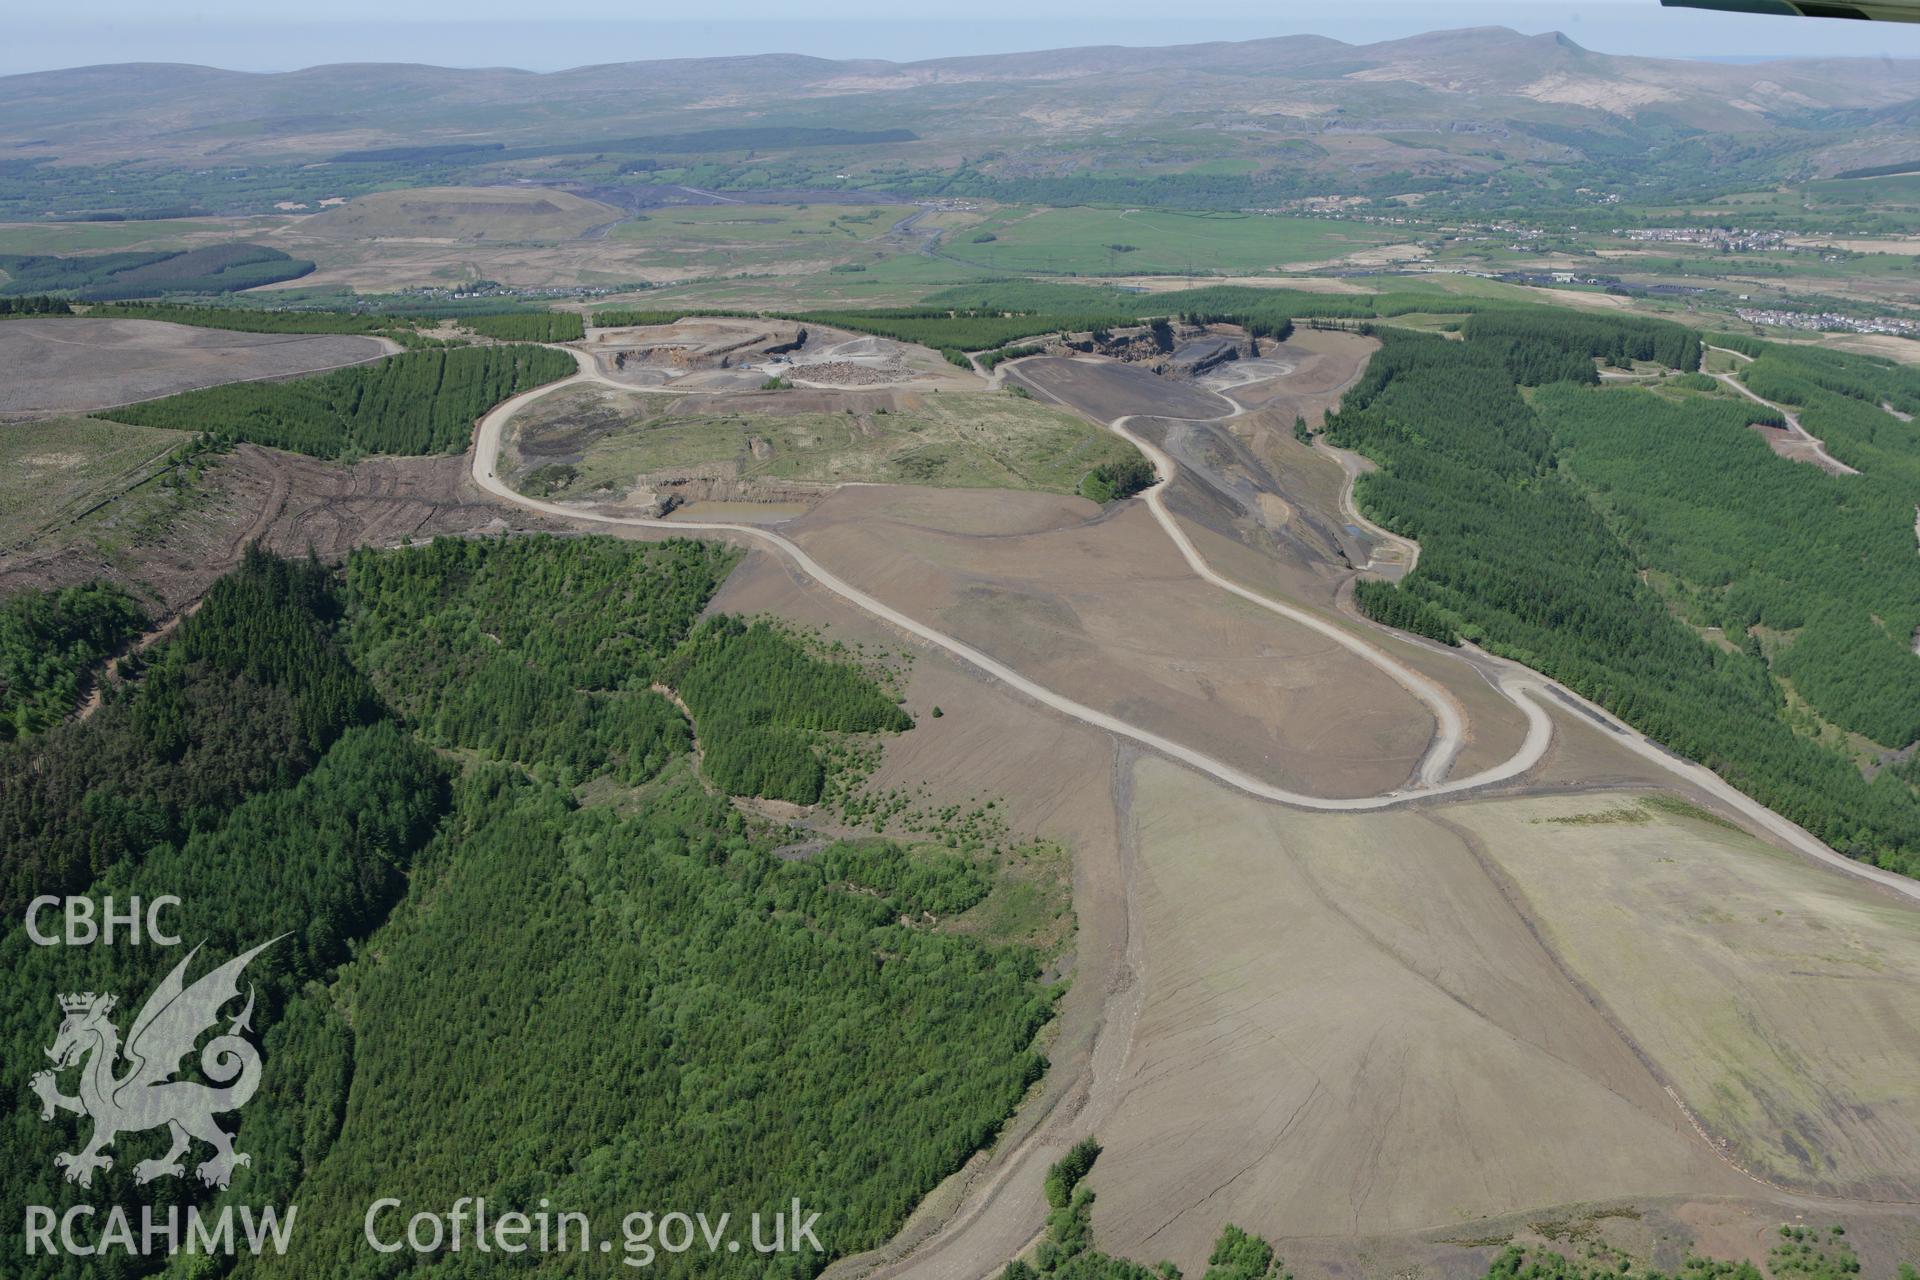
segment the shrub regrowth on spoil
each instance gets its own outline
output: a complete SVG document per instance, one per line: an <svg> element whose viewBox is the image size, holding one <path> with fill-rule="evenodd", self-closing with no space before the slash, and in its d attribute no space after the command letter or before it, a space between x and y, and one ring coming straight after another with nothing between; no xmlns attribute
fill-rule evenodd
<svg viewBox="0 0 1920 1280"><path fill-rule="evenodd" d="M1045 1192L1050 1209L1046 1234L1033 1253L1033 1263L1015 1259L1002 1272L1001 1280L1038 1280L1042 1277L1055 1277L1059 1280L1181 1280L1181 1272L1169 1261L1150 1267L1098 1253L1092 1246L1091 1210L1096 1196L1083 1182L1102 1151L1096 1140L1087 1137L1075 1145L1046 1175ZM1270 1244L1230 1224L1223 1229L1209 1257L1204 1280L1292 1280Z"/></svg>
<svg viewBox="0 0 1920 1280"><path fill-rule="evenodd" d="M1104 463L1090 471L1081 483L1081 493L1090 500L1104 504L1133 496L1152 486L1158 478L1151 462L1137 455L1129 459L1114 463Z"/></svg>
<svg viewBox="0 0 1920 1280"><path fill-rule="evenodd" d="M1823 1231L1784 1224L1764 1267L1688 1254L1676 1274L1638 1266L1634 1258L1597 1242L1589 1244L1573 1259L1555 1250L1514 1245L1507 1236L1445 1241L1464 1249L1506 1245L1487 1267L1482 1280L1855 1280L1862 1267L1839 1225ZM1090 1214L1095 1195L1080 1184L1101 1148L1087 1138L1049 1171L1046 1184L1050 1210L1046 1235L1034 1250L1032 1263L1016 1259L1005 1267L999 1280L1181 1280L1182 1272L1165 1260L1152 1267L1098 1253L1092 1246ZM1200 1280L1293 1280L1271 1243L1230 1223L1224 1226L1208 1257L1208 1268ZM1917 1273L1909 1263L1898 1267L1898 1280L1916 1280ZM1614 1210L1599 1216L1640 1216L1636 1210Z"/></svg>

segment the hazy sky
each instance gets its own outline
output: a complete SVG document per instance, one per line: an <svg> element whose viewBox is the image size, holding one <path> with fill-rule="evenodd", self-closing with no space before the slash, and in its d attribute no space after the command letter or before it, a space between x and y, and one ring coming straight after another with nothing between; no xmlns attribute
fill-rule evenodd
<svg viewBox="0 0 1920 1280"><path fill-rule="evenodd" d="M14 13L0 51L0 74L120 61L178 61L265 72L341 61L404 61L456 66L510 65L537 70L652 58L780 52L901 60L1094 44L1156 45L1313 32L1352 42L1386 39L1436 28L1496 24L1531 32L1561 30L1586 46L1608 52L1710 57L1803 54L1920 57L1920 25L1803 20L1662 9L1656 0L1343 0L1213 0L1183 5L1161 0L968 0L964 5L920 7L963 17L902 17L911 0L752 0L575 0L539 7L522 0L341 0L297 9L303 14L325 12L325 21L282 21L272 0L82 0Z"/></svg>

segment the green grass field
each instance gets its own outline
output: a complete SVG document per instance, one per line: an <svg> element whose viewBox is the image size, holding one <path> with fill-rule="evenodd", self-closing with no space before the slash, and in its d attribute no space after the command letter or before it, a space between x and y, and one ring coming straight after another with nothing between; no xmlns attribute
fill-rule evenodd
<svg viewBox="0 0 1920 1280"><path fill-rule="evenodd" d="M164 248L176 248L183 237L216 233L231 228L234 239L243 238L242 226L190 219L119 222L0 223L0 254L59 254L113 250L154 243Z"/></svg>
<svg viewBox="0 0 1920 1280"><path fill-rule="evenodd" d="M1920 205L1920 172L1860 179L1832 179L1806 183L1805 191L1810 195L1844 203L1893 204L1907 206Z"/></svg>
<svg viewBox="0 0 1920 1280"><path fill-rule="evenodd" d="M1784 286L1798 280L1837 283L1850 280L1882 282L1920 272L1920 256L1898 253L1868 252L1833 260L1818 252L1805 251L1765 255L1717 256L1655 256L1615 259L1611 270L1626 276L1650 275L1695 283L1715 279L1752 281L1764 287L1770 283Z"/></svg>
<svg viewBox="0 0 1920 1280"><path fill-rule="evenodd" d="M188 438L183 432L77 418L14 424L0 429L0 547L14 546L57 519L77 517L99 502L124 491L148 475L170 450Z"/></svg>
<svg viewBox="0 0 1920 1280"><path fill-rule="evenodd" d="M1133 453L1124 442L1058 410L1002 393L948 393L900 398L892 411L881 411L878 399L866 398L853 413L820 407L836 397L801 391L728 399L729 412L668 413L664 399L582 388L553 396L532 410L515 435L516 485L543 495L620 497L638 487L639 478L660 473L691 473L743 481L830 483L858 482L1073 492L1089 470L1102 463L1124 461Z"/></svg>
<svg viewBox="0 0 1920 1280"><path fill-rule="evenodd" d="M609 235L624 254L643 253L642 263L700 272L696 279L663 287L656 295L659 301L695 301L708 306L784 307L799 302L802 287L807 299L825 298L864 305L886 305L912 301L921 292L972 277L968 269L918 253L914 246L885 238L892 225L915 212L911 206L789 205L737 205L660 208L617 225ZM624 268L612 274L632 278L633 270Z"/></svg>
<svg viewBox="0 0 1920 1280"><path fill-rule="evenodd" d="M808 250L828 246L820 251L842 253L849 247L882 236L897 220L913 211L911 207L735 204L657 208L616 225L610 234L617 240L699 253L745 249Z"/></svg>
<svg viewBox="0 0 1920 1280"><path fill-rule="evenodd" d="M1749 362L1730 352L1716 349L1706 352L1704 359L1704 368L1709 373L1735 373Z"/></svg>
<svg viewBox="0 0 1920 1280"><path fill-rule="evenodd" d="M914 305L928 294L955 285L1002 279L944 259L913 253L894 253L877 257L866 247L851 258L866 268L859 272L818 271L805 274L746 274L665 285L635 296L635 305L647 308L691 304L714 309L762 309L793 312L847 307L864 308Z"/></svg>
<svg viewBox="0 0 1920 1280"><path fill-rule="evenodd" d="M952 258L995 270L1092 274L1250 273L1279 268L1286 264L1324 261L1399 239L1390 231L1355 222L1228 213L1071 208L1038 210L1008 209L980 223L975 231L950 234L941 250ZM993 241L975 241L982 235L993 235Z"/></svg>

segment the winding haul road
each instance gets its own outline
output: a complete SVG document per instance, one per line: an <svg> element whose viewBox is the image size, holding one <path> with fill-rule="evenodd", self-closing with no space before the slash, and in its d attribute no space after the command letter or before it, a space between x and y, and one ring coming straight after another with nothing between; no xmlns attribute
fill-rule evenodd
<svg viewBox="0 0 1920 1280"><path fill-rule="evenodd" d="M1413 785L1369 797L1328 798L1283 789L1192 748L1065 697L960 640L912 618L836 576L791 540L764 528L728 522L676 521L611 515L529 497L511 489L496 473L507 424L529 403L567 387L595 383L626 391L634 389L603 374L589 352L562 346L580 366L576 375L512 396L480 418L472 460L472 477L481 488L509 503L568 520L687 533L727 534L756 541L783 555L826 590L874 616L949 653L969 665L1063 715L1141 745L1257 798L1305 809L1336 812L1375 811L1418 800L1461 794L1515 779L1537 765L1552 741L1552 722L1540 700L1553 699L1577 709L1609 731L1617 743L1708 794L1785 845L1827 865L1920 902L1920 882L1841 856L1802 828L1745 795L1708 769L1679 757L1586 698L1523 665L1475 651L1471 662L1526 718L1529 729L1518 750L1505 761L1465 778L1443 780L1465 741L1458 705L1436 684L1364 638L1318 615L1263 595L1225 577L1211 567L1165 505L1165 493L1178 470L1172 458L1128 428L1134 414L1103 424L1135 445L1153 464L1159 478L1145 495L1154 516L1196 574L1224 590L1334 640L1402 684L1434 712L1438 729ZM1229 399L1232 410L1209 422L1237 416L1243 408Z"/></svg>
<svg viewBox="0 0 1920 1280"><path fill-rule="evenodd" d="M1464 654L1408 636L1400 639L1470 664L1525 714L1529 729L1519 749L1508 760L1466 778L1445 780L1463 744L1465 731L1458 706L1444 689L1361 636L1328 619L1253 591L1213 570L1166 506L1165 495L1178 470L1171 457L1130 429L1133 414L1103 424L1138 447L1157 469L1158 481L1146 491L1147 506L1193 571L1207 581L1261 608L1316 631L1369 662L1413 693L1434 712L1438 730L1411 786L1366 798L1326 798L1281 789L1207 755L1048 689L977 649L900 612L833 574L794 542L763 527L725 522L672 521L610 515L528 497L510 489L497 473L506 427L525 405L565 387L593 383L631 390L602 373L590 353L564 347L580 365L576 375L517 395L490 410L478 423L471 473L478 486L506 502L566 520L677 532L724 534L755 541L783 555L825 590L940 649L1059 713L1141 745L1253 796L1305 809L1352 812L1378 810L1420 799L1459 794L1517 778L1541 760L1552 740L1552 722L1541 702L1551 699L1585 713L1624 747L1715 798L1785 845L1845 873L1867 879L1920 903L1920 883L1840 856L1806 831L1749 798L1704 767L1682 759L1579 695L1522 665L1466 647ZM1030 1244L1023 1225L1034 1207L1016 1189L1019 1173L1045 1154L1037 1132L1000 1158L941 1223L900 1257L878 1262L871 1275L923 1275L946 1280L975 1280L997 1274L1010 1256ZM1354 473L1350 467L1343 504L1350 508ZM999 383L1006 371L996 368L992 382Z"/></svg>
<svg viewBox="0 0 1920 1280"><path fill-rule="evenodd" d="M1332 639L1385 672L1426 703L1436 716L1439 731L1420 768L1421 784L1366 797L1328 798L1283 789L1176 741L1065 697L962 641L910 617L838 577L788 538L758 526L728 522L682 521L611 515L529 497L511 489L496 472L507 425L526 404L563 388L590 382L630 389L601 373L590 354L568 347L581 367L575 376L521 393L503 402L480 419L472 465L473 480L487 492L522 507L569 520L683 533L722 533L754 540L780 552L823 588L888 623L930 643L1045 706L1078 721L1139 744L1259 798L1297 807L1326 811L1367 811L1387 808L1409 800L1464 792L1517 777L1538 763L1551 743L1552 722L1532 694L1545 692L1539 678L1501 676L1497 686L1523 710L1530 728L1519 750L1506 761L1466 778L1442 781L1465 741L1465 727L1457 705L1439 686L1364 639L1323 618L1249 590L1214 571L1164 506L1164 491L1177 471L1170 457L1126 428L1124 418L1108 426L1140 449L1154 464L1160 480L1146 492L1153 514L1197 574L1225 590Z"/></svg>

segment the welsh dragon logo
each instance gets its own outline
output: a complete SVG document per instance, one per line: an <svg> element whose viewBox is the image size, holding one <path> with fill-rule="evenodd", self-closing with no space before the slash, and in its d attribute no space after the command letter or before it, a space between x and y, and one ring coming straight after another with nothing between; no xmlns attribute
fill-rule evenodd
<svg viewBox="0 0 1920 1280"><path fill-rule="evenodd" d="M137 1184L184 1175L183 1158L195 1138L215 1148L213 1156L197 1165L196 1174L207 1186L226 1188L235 1167L250 1164L250 1156L233 1151L230 1135L214 1122L215 1114L237 1110L253 1097L262 1074L259 1052L246 1038L255 1001L250 986L244 1008L200 1053L201 1070L214 1085L172 1079L201 1035L218 1024L222 1007L239 996L237 979L250 961L276 941L276 937L187 984L184 976L199 948L195 947L154 990L133 1022L123 1049L119 1031L109 1017L117 1002L113 994L69 994L58 997L66 1017L48 1054L55 1068L35 1073L29 1084L42 1102L41 1119L50 1122L59 1110L91 1117L95 1127L82 1151L54 1157L67 1180L88 1188L97 1169L111 1169L113 1160L105 1151L119 1134L167 1126L172 1145L161 1158L141 1161L134 1169ZM56 1074L79 1066L78 1096L61 1094ZM124 1056L126 1070L116 1074Z"/></svg>

